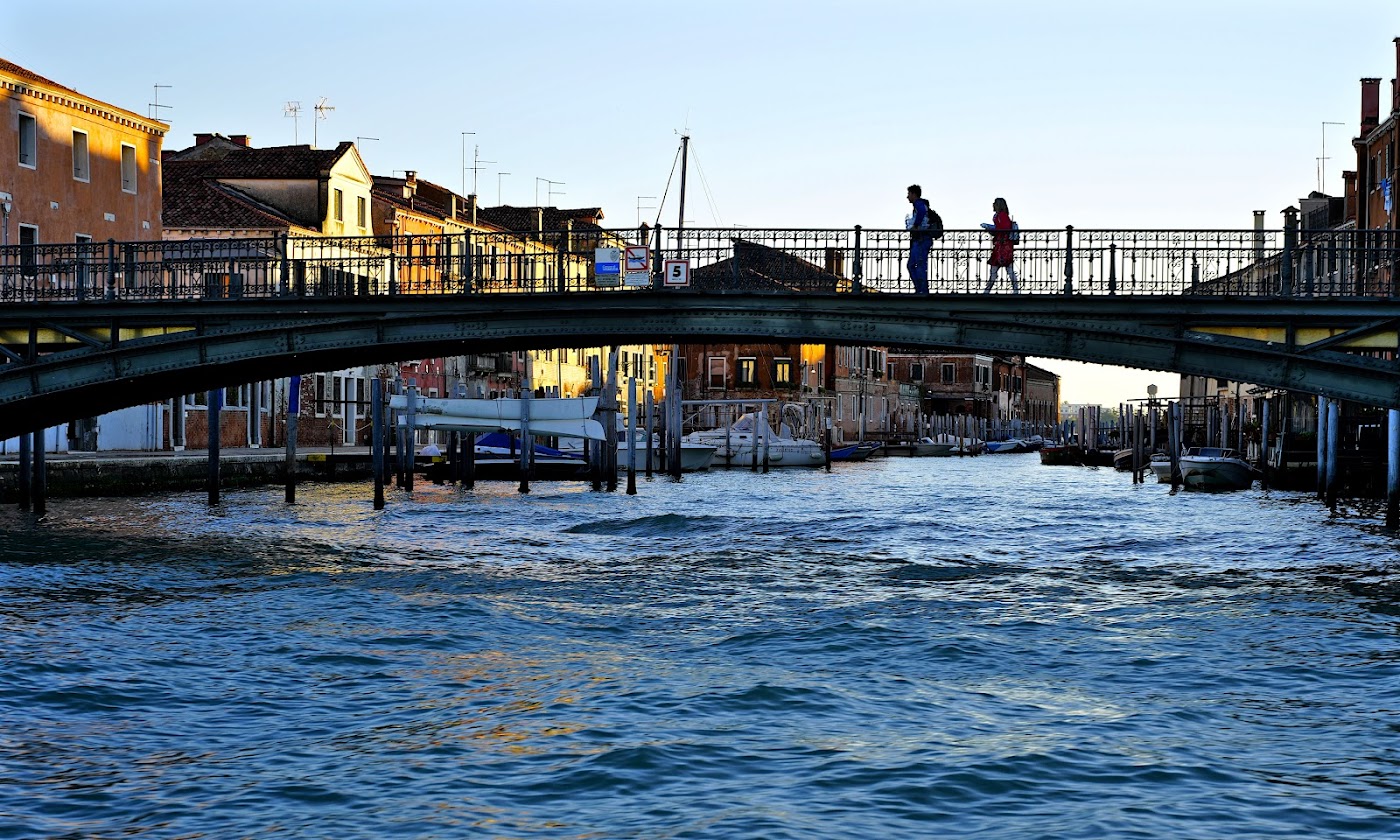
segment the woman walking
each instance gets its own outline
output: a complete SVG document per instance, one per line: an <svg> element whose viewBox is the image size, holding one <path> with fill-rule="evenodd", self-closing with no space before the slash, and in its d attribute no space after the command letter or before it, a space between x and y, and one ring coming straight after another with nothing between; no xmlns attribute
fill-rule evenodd
<svg viewBox="0 0 1400 840"><path fill-rule="evenodd" d="M1013 265L1013 225L1006 200L998 196L993 203L994 216L992 223L982 223L981 227L992 233L993 243L992 253L988 261L990 267L987 285L983 294L990 294L997 278L999 269L1005 268L1011 283L1013 294L1019 294L1019 284Z"/></svg>

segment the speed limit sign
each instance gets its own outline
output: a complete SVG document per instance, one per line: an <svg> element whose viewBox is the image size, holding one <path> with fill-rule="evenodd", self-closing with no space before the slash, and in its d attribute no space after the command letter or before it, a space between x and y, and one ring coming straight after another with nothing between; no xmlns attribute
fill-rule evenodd
<svg viewBox="0 0 1400 840"><path fill-rule="evenodd" d="M689 273L690 269L689 262L685 260L665 260L664 265L664 285L668 287L682 287L689 286L690 282Z"/></svg>

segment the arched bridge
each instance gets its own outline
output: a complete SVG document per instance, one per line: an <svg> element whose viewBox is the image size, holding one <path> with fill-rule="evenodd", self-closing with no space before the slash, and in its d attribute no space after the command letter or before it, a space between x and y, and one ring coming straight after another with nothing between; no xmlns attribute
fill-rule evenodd
<svg viewBox="0 0 1400 840"><path fill-rule="evenodd" d="M1023 232L1017 256L1021 294L1009 294L1006 281L986 295L986 236L975 232L951 232L933 245L929 294L914 294L906 275L907 233L854 229L850 231L614 231L518 232L383 240L223 240L9 248L0 260L0 438L177 394L318 370L436 356L546 347L772 340L1021 354L1214 376L1400 409L1400 378L1396 360L1400 304L1389 285L1395 243L1299 232ZM596 248L651 244L649 268L630 279L601 272ZM658 254L686 262L693 285L667 289Z"/></svg>

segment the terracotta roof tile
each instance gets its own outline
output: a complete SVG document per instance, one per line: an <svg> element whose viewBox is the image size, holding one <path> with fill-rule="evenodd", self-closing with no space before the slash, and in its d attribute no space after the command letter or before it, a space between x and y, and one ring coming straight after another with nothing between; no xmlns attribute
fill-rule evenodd
<svg viewBox="0 0 1400 840"><path fill-rule="evenodd" d="M691 271L691 286L709 292L730 289L789 291L795 289L803 291L837 291L840 277L790 253L741 239L733 239L733 257Z"/></svg>
<svg viewBox="0 0 1400 840"><path fill-rule="evenodd" d="M236 190L206 176L204 163L197 161L167 161L162 166L162 222L168 228L280 229L302 224Z"/></svg>

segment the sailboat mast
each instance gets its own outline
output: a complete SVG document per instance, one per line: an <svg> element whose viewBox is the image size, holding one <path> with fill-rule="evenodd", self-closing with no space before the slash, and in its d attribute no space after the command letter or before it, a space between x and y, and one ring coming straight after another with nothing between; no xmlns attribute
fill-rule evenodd
<svg viewBox="0 0 1400 840"><path fill-rule="evenodd" d="M690 139L689 134L682 134L681 174L679 200L679 213L677 229L678 234L683 229L684 225L684 218L686 187L688 152L688 146Z"/></svg>

